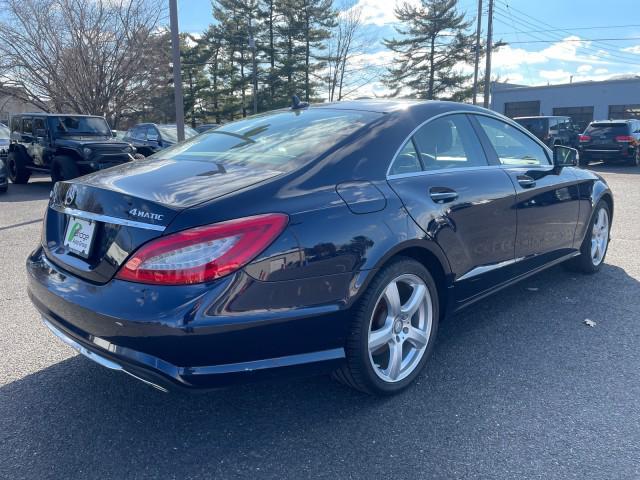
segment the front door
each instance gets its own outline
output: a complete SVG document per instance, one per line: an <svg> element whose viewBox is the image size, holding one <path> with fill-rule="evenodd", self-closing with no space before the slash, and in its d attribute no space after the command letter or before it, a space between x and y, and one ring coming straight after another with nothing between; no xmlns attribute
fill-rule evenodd
<svg viewBox="0 0 640 480"><path fill-rule="evenodd" d="M408 212L416 222L445 252L455 277L456 299L461 303L505 281L505 268L513 263L516 232L515 190L509 178L498 165L490 165L467 116L463 114L453 114L438 118L420 128L401 150L389 172L389 183L403 202Z"/></svg>
<svg viewBox="0 0 640 480"><path fill-rule="evenodd" d="M579 215L578 179L571 168L561 168L553 166L548 151L526 133L507 123L491 117L476 115L473 120L486 137L492 148L490 154L495 156L511 179L517 194L516 210L518 227L515 250L515 259L522 262L523 272L573 253L579 246L574 245L574 236Z"/></svg>

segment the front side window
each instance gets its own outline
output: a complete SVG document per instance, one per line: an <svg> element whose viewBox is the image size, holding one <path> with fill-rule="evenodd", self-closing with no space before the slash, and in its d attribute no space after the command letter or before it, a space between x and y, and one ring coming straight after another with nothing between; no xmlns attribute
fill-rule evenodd
<svg viewBox="0 0 640 480"><path fill-rule="evenodd" d="M487 136L495 151L501 164L515 166L544 165L549 165L550 163L544 148L518 129L500 120L484 116L478 115L476 117L482 129Z"/></svg>
<svg viewBox="0 0 640 480"><path fill-rule="evenodd" d="M32 125L33 127L32 119L30 118L24 118L22 121L22 133L27 134L31 134L33 130Z"/></svg>
<svg viewBox="0 0 640 480"><path fill-rule="evenodd" d="M36 118L34 119L33 128L34 132L37 133L42 130L45 130L45 126L44 119L42 118Z"/></svg>
<svg viewBox="0 0 640 480"><path fill-rule="evenodd" d="M10 133L8 128L3 125L0 124L0 139L5 139L10 137Z"/></svg>
<svg viewBox="0 0 640 480"><path fill-rule="evenodd" d="M12 132L20 132L20 117L12 117L11 122L11 128Z"/></svg>
<svg viewBox="0 0 640 480"><path fill-rule="evenodd" d="M468 119L465 115L455 114L440 118L428 123L418 130L414 136L414 140L419 153L420 159L426 171L454 168L474 167L487 165L487 161L479 145L478 140Z"/></svg>

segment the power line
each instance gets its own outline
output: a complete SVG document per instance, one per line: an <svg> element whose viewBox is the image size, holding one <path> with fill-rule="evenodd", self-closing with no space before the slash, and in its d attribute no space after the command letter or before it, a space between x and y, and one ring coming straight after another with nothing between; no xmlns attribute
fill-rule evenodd
<svg viewBox="0 0 640 480"><path fill-rule="evenodd" d="M640 24L630 24L626 25L615 25L601 26L579 27L569 27L572 31L583 30L607 29L622 28L631 28L640 27ZM517 35L518 33L522 33L526 34L531 33L539 33L556 32L559 30L556 28L552 28L550 29L545 29L524 31L508 32L502 32L501 35ZM513 8L507 5L508 9Z"/></svg>
<svg viewBox="0 0 640 480"><path fill-rule="evenodd" d="M615 47L611 48L606 44L602 44L606 46L598 46L598 48L588 45L582 45L581 48L591 51L602 57L602 51L607 52L607 60L610 60L610 57L622 60L628 64L635 64L640 59L632 54L626 54L621 52ZM505 23L509 23L512 28L518 29L512 24L515 23L525 27L525 28L536 27L533 23L520 17L516 14L512 14L511 10L516 10L505 3L507 10L499 6L496 14ZM559 43L570 40L578 42L586 42L586 39L567 39L556 33L555 41L547 38L542 38L537 35L529 34L529 36L535 39L535 43ZM574 33L567 30L556 29L555 31L562 31L570 35L575 35ZM534 19L537 23L550 26L541 21ZM507 42L510 43L531 43L529 42ZM521 29L520 33L525 33ZM506 12L506 16L503 12Z"/></svg>

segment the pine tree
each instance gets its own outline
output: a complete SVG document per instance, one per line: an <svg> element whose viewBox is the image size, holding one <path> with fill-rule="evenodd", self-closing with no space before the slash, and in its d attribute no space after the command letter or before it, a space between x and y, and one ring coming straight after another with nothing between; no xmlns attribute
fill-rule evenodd
<svg viewBox="0 0 640 480"><path fill-rule="evenodd" d="M457 0L422 0L420 5L416 6L405 3L395 9L395 14L404 27L395 27L400 37L396 39L385 39L384 44L396 54L397 59L389 69L385 84L397 94L408 94L419 98L432 99L455 96L457 91L463 88L471 76L463 73L459 68L460 64L471 62L473 54L473 35L468 34L471 25L457 9Z"/></svg>

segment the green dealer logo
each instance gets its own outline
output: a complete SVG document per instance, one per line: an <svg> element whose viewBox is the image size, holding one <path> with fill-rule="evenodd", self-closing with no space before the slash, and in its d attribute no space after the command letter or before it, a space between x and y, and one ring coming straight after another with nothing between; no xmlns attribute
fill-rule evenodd
<svg viewBox="0 0 640 480"><path fill-rule="evenodd" d="M82 230L82 226L78 223L74 223L74 224L69 232L68 236L67 241L70 242L75 238L76 234Z"/></svg>

